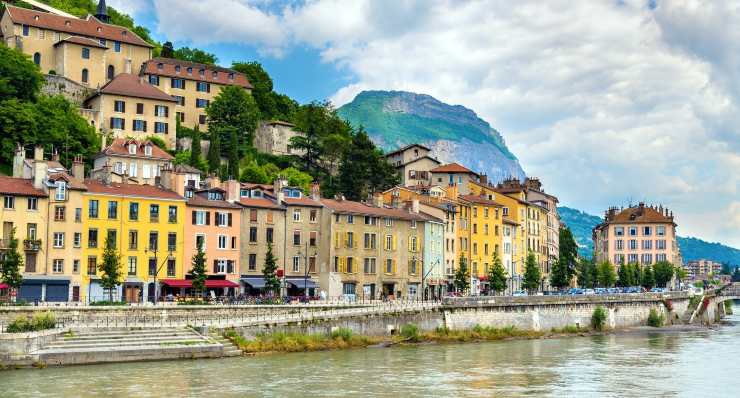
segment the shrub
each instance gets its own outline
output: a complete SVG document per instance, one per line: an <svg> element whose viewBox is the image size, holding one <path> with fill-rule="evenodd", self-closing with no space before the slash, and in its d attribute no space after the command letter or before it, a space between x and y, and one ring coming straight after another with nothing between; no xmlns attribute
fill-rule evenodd
<svg viewBox="0 0 740 398"><path fill-rule="evenodd" d="M725 311L727 315L732 315L733 313L733 304L731 300L728 300L724 302Z"/></svg>
<svg viewBox="0 0 740 398"><path fill-rule="evenodd" d="M450 334L450 329L446 326L440 326L435 329L435 333L438 335L442 336L446 336Z"/></svg>
<svg viewBox="0 0 740 398"><path fill-rule="evenodd" d="M30 319L26 317L22 316L19 317L6 326L6 331L9 333L21 333L37 331L49 329L53 329L56 325L55 317L49 311L44 313L37 313Z"/></svg>
<svg viewBox="0 0 740 398"><path fill-rule="evenodd" d="M400 334L403 338L409 341L413 342L417 342L420 340L420 336L418 328L415 324L406 324L401 327Z"/></svg>
<svg viewBox="0 0 740 398"><path fill-rule="evenodd" d="M591 325L594 330L600 331L604 330L607 318L607 313L605 309L601 306L597 306L594 311L591 318Z"/></svg>
<svg viewBox="0 0 740 398"><path fill-rule="evenodd" d="M127 302L123 301L114 301L102 300L104 301L100 301L92 302L88 305L93 306L123 306L127 305Z"/></svg>
<svg viewBox="0 0 740 398"><path fill-rule="evenodd" d="M689 301L689 309L696 309L700 303L701 297L697 295L695 295L691 297Z"/></svg>
<svg viewBox="0 0 740 398"><path fill-rule="evenodd" d="M650 311L647 323L648 323L649 326L654 327L659 327L663 326L665 319L663 315L658 313L653 307Z"/></svg>
<svg viewBox="0 0 740 398"><path fill-rule="evenodd" d="M351 329L347 328L340 328L338 329L333 331L331 334L332 339L339 339L343 340L347 342L351 341L353 335L353 331Z"/></svg>

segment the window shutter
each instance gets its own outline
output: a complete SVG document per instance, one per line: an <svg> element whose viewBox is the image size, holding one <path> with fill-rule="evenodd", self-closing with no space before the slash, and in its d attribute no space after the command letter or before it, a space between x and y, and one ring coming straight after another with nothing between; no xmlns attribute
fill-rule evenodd
<svg viewBox="0 0 740 398"><path fill-rule="evenodd" d="M112 116L110 119L110 128L112 129L114 126L114 119Z"/></svg>
<svg viewBox="0 0 740 398"><path fill-rule="evenodd" d="M397 240L395 235L393 235L392 238L392 249L394 252L397 248Z"/></svg>
<svg viewBox="0 0 740 398"><path fill-rule="evenodd" d="M125 130L125 119L121 119L121 129L124 130Z"/></svg>
<svg viewBox="0 0 740 398"><path fill-rule="evenodd" d="M164 109L165 113L164 111L164 116L167 117L168 117L169 113L169 107L165 106Z"/></svg>
<svg viewBox="0 0 740 398"><path fill-rule="evenodd" d="M407 247L408 245L408 250L409 252L413 251L412 244L412 238L410 235L408 238Z"/></svg>
<svg viewBox="0 0 740 398"><path fill-rule="evenodd" d="M336 231L335 234L335 248L340 248L340 232Z"/></svg>
<svg viewBox="0 0 740 398"><path fill-rule="evenodd" d="M210 213L208 210L206 213L206 225L210 225Z"/></svg>
<svg viewBox="0 0 740 398"><path fill-rule="evenodd" d="M213 272L216 273L218 272L218 260L213 260Z"/></svg>
<svg viewBox="0 0 740 398"><path fill-rule="evenodd" d="M392 273L395 274L396 274L397 270L397 263L395 259L393 259L392 262Z"/></svg>
<svg viewBox="0 0 740 398"><path fill-rule="evenodd" d="M192 225L195 225L196 223L197 214L195 210L193 210L192 213Z"/></svg>
<svg viewBox="0 0 740 398"><path fill-rule="evenodd" d="M232 225L232 213L228 213L228 215L227 222L229 227L233 226Z"/></svg>
<svg viewBox="0 0 740 398"><path fill-rule="evenodd" d="M124 102L122 102L122 113L125 113L126 103Z"/></svg>
<svg viewBox="0 0 740 398"><path fill-rule="evenodd" d="M206 90L207 88L206 92L210 93L210 83L206 83Z"/></svg>
<svg viewBox="0 0 740 398"><path fill-rule="evenodd" d="M163 123L165 128L164 131L165 129L164 133L167 134L168 134L168 123Z"/></svg>
<svg viewBox="0 0 740 398"><path fill-rule="evenodd" d="M143 121L143 131L146 132L147 132L147 121Z"/></svg>

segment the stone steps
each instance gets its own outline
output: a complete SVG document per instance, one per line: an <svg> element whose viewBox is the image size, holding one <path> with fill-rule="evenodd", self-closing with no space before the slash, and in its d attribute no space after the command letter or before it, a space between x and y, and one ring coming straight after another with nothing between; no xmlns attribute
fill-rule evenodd
<svg viewBox="0 0 740 398"><path fill-rule="evenodd" d="M106 347L136 346L172 344L186 342L191 342L195 341L200 342L210 342L197 335L189 335L187 336L163 337L157 337L121 340L100 340L80 342L56 342L43 348L46 349L69 348Z"/></svg>
<svg viewBox="0 0 740 398"><path fill-rule="evenodd" d="M224 356L240 356L244 353L231 341L225 337L217 333L211 333L211 339L223 345L224 349Z"/></svg>
<svg viewBox="0 0 740 398"><path fill-rule="evenodd" d="M70 335L63 335L60 341L69 342L99 341L102 340L130 340L152 338L164 338L173 337L190 336L195 333L191 331L182 330L180 331L155 332L149 333L142 333L132 334L118 333L95 335L90 334L86 335L78 335L74 334Z"/></svg>

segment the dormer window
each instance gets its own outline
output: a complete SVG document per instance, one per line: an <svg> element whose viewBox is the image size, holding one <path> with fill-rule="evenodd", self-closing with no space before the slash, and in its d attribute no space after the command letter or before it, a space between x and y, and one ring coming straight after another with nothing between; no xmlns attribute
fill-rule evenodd
<svg viewBox="0 0 740 398"><path fill-rule="evenodd" d="M122 31L122 35L125 36L127 35L127 31L123 30L125 31Z"/></svg>
<svg viewBox="0 0 740 398"><path fill-rule="evenodd" d="M219 191L209 191L208 194L208 199L211 200L223 200L223 193Z"/></svg>
<svg viewBox="0 0 740 398"><path fill-rule="evenodd" d="M218 72L214 71L213 73L212 71L212 75L213 79L218 79Z"/></svg>
<svg viewBox="0 0 740 398"><path fill-rule="evenodd" d="M229 73L228 77L230 81L233 81L234 79L234 73L232 72L233 73Z"/></svg>
<svg viewBox="0 0 740 398"><path fill-rule="evenodd" d="M146 156L152 156L152 146L150 145L146 145L144 149L146 150L144 151Z"/></svg>
<svg viewBox="0 0 740 398"><path fill-rule="evenodd" d="M249 191L245 189L241 189L240 192L240 197L249 197Z"/></svg>
<svg viewBox="0 0 740 398"><path fill-rule="evenodd" d="M101 27L97 27L96 30L98 32L102 32L102 28Z"/></svg>
<svg viewBox="0 0 740 398"><path fill-rule="evenodd" d="M71 26L71 21L67 20L66 22L65 20L65 26Z"/></svg>
<svg viewBox="0 0 740 398"><path fill-rule="evenodd" d="M263 197L262 191L258 190L254 190L252 196L256 198L260 198Z"/></svg>
<svg viewBox="0 0 740 398"><path fill-rule="evenodd" d="M61 201L66 199L66 182L64 181L58 181L55 196L56 201Z"/></svg>
<svg viewBox="0 0 740 398"><path fill-rule="evenodd" d="M188 67L187 69L187 73L190 75L192 75L193 69L192 67Z"/></svg>
<svg viewBox="0 0 740 398"><path fill-rule="evenodd" d="M297 189L285 189L284 192L286 196L286 197L293 198L301 198L301 191Z"/></svg>
<svg viewBox="0 0 740 398"><path fill-rule="evenodd" d="M136 144L132 143L128 145L128 150L129 154L134 155L135 155L137 151L136 148Z"/></svg>
<svg viewBox="0 0 740 398"><path fill-rule="evenodd" d="M157 65L157 69L160 70L164 69L163 68L163 63L158 63Z"/></svg>
<svg viewBox="0 0 740 398"><path fill-rule="evenodd" d="M180 73L181 69L181 66L180 65L176 65L175 67L175 71L176 73Z"/></svg>
<svg viewBox="0 0 740 398"><path fill-rule="evenodd" d="M34 20L38 21L39 20L39 16L37 15L35 15L34 18Z"/></svg>
<svg viewBox="0 0 740 398"><path fill-rule="evenodd" d="M201 68L199 71L199 75L202 77L206 76L205 75L205 69Z"/></svg>

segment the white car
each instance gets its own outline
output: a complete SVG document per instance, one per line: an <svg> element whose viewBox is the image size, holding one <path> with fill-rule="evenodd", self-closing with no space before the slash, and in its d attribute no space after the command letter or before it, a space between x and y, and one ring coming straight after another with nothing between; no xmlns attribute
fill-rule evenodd
<svg viewBox="0 0 740 398"><path fill-rule="evenodd" d="M521 290L517 290L512 293L512 296L518 297L523 296L527 296L527 293L525 291Z"/></svg>
<svg viewBox="0 0 740 398"><path fill-rule="evenodd" d="M585 295L595 295L596 293L594 289L585 289L584 292Z"/></svg>

